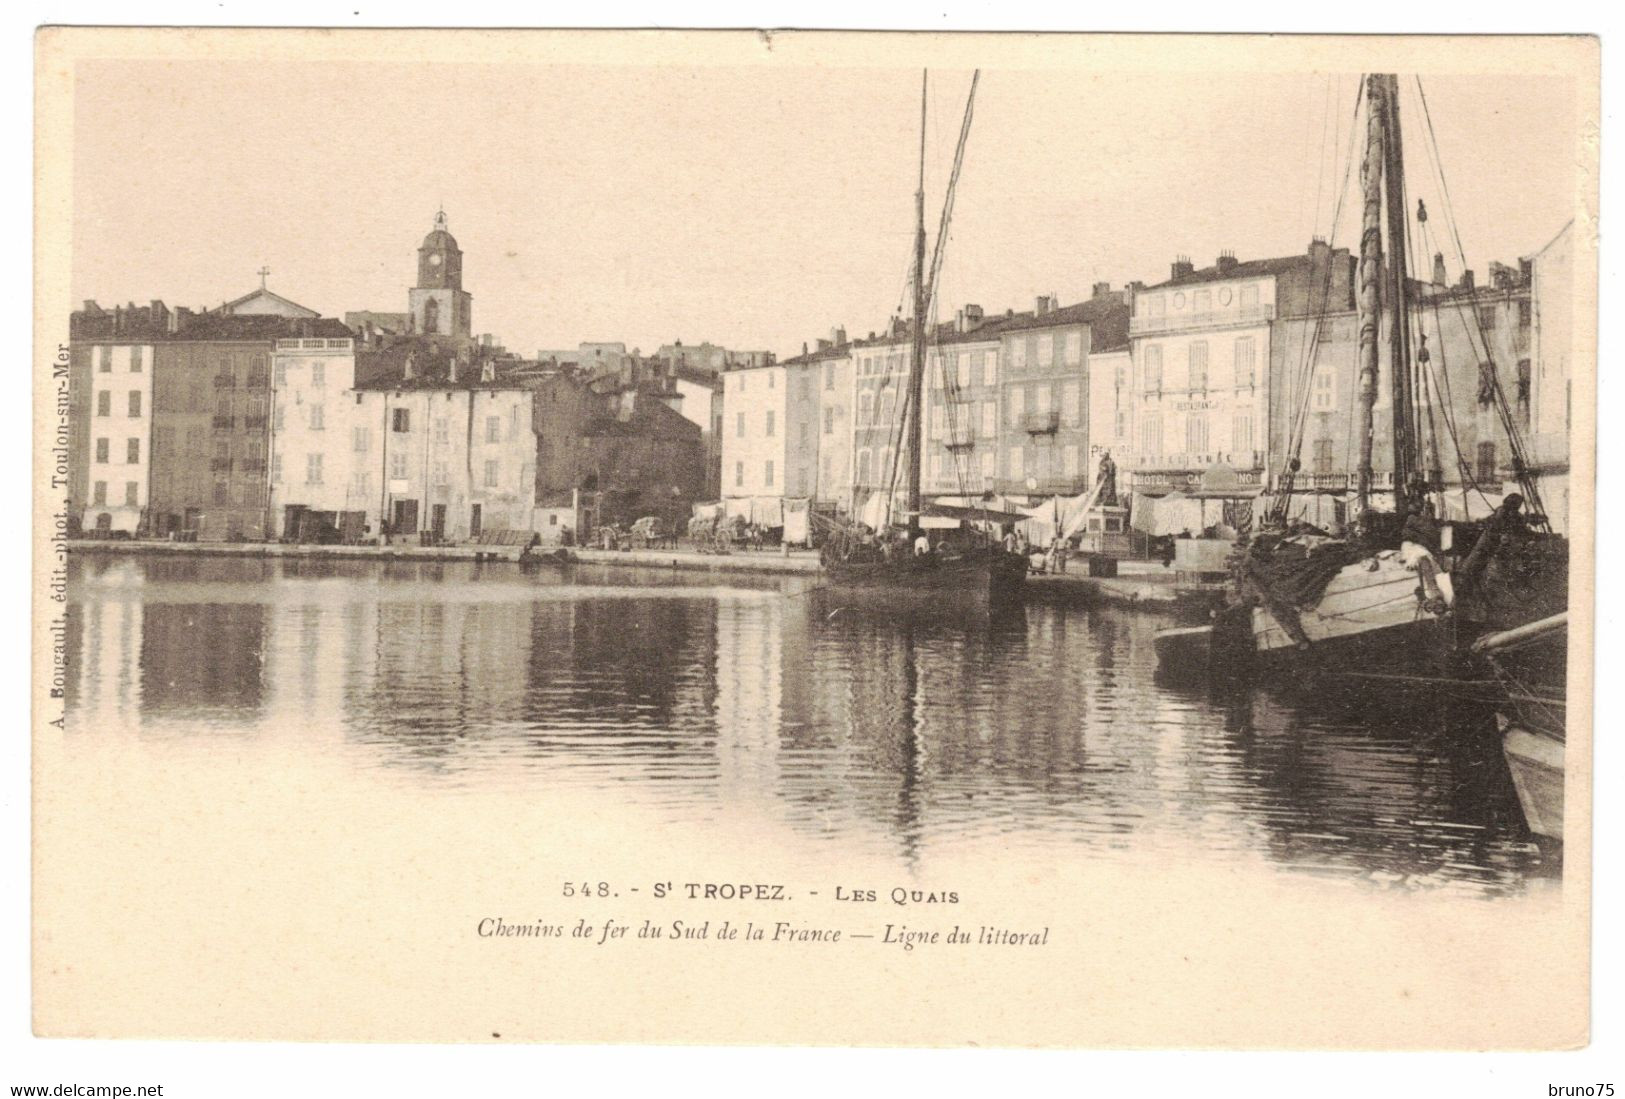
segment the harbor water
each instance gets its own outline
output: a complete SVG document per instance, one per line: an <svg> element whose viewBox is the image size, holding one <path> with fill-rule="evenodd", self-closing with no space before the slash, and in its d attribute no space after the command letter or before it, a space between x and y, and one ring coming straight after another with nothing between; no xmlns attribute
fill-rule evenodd
<svg viewBox="0 0 1625 1099"><path fill-rule="evenodd" d="M1157 674L1151 634L1170 619L1134 609L1032 605L1008 615L900 615L835 604L806 577L757 578L579 565L524 574L511 564L134 557L80 553L70 561L66 738L77 752L94 754L103 738L132 738L149 754L286 739L286 751L320 756L360 782L382 779L439 797L575 790L679 824L766 817L837 858L859 853L919 874L964 845L987 844L1060 864L1107 860L1242 864L1374 890L1450 890L1489 897L1519 893L1560 878L1559 856L1530 841L1485 710L1436 690L1352 679L1307 690L1172 683Z"/></svg>

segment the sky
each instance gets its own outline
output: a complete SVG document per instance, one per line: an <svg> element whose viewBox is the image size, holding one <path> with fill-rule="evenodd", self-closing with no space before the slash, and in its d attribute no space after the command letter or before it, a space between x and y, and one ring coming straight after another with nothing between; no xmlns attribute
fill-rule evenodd
<svg viewBox="0 0 1625 1099"><path fill-rule="evenodd" d="M79 61L75 76L73 299L212 307L250 291L268 264L270 289L332 317L357 309L404 312L419 243L442 205L464 254L464 287L473 294L473 326L521 353L615 339L647 352L676 339L791 354L839 324L855 337L881 328L900 303L911 256L919 134L919 69L775 65L686 67L352 61ZM982 71L939 291L940 316L973 301L990 312L1030 309L1040 293L1080 301L1096 281L1163 280L1178 254L1208 265L1225 248L1243 259L1301 253L1315 234L1354 244L1356 170L1335 233L1330 225L1346 172L1358 74L1153 73L989 68ZM1478 270L1537 251L1573 216L1576 187L1575 84L1561 76L1421 77L1467 262ZM927 221L934 238L970 72L933 71L927 118ZM1426 201L1436 232L1447 228L1414 80L1406 79L1403 103L1410 194Z"/></svg>

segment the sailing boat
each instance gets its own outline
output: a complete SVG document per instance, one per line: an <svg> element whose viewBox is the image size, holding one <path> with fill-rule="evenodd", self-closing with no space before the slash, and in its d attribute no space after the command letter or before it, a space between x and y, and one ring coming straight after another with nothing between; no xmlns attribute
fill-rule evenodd
<svg viewBox="0 0 1625 1099"><path fill-rule="evenodd" d="M894 470L900 461L906 471L906 509L894 537L882 531L878 538L856 528L835 530L821 558L830 587L878 596L920 595L935 601L944 599L996 604L1018 599L1028 567L1027 560L980 531L968 531L956 543L931 546L922 529L921 454L927 321L946 240L954 197L974 106L979 69L972 78L929 276L926 267L925 193L924 180L927 85L922 79L920 149L912 277L913 301L910 366L903 407L904 427L892 456Z"/></svg>
<svg viewBox="0 0 1625 1099"><path fill-rule="evenodd" d="M1429 406L1417 394L1419 371L1429 363L1425 344L1413 355L1410 314L1417 288L1407 274L1407 222L1397 76L1371 73L1364 81L1368 125L1361 174L1363 209L1359 272L1359 463L1356 523L1352 537L1335 537L1285 522L1298 458L1292 454L1280 474L1278 503L1263 528L1237 557L1232 612L1223 619L1214 639L1226 655L1261 659L1267 663L1340 660L1439 668L1454 662L1462 630L1514 626L1562 610L1567 598L1567 543L1549 530L1510 415L1501 416L1514 452L1514 469L1546 532L1534 538L1519 495L1509 496L1492 520L1478 524L1438 524L1433 496L1443 497L1442 473L1425 474L1422 441ZM1385 329L1389 338L1393 513L1380 513L1373 508L1375 423L1381 335Z"/></svg>

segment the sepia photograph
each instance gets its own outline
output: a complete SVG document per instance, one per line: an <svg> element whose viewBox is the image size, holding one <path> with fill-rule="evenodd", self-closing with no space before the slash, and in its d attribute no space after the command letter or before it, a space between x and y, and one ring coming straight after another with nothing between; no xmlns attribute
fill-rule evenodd
<svg viewBox="0 0 1625 1099"><path fill-rule="evenodd" d="M1595 39L636 32L47 29L36 38L34 1030L45 1037L1332 1049L1567 1049L1588 1042L1599 47Z"/></svg>

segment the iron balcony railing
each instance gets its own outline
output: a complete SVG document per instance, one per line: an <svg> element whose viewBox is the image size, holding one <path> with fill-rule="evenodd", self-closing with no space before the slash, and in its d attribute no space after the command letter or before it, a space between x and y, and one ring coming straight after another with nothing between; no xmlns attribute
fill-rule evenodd
<svg viewBox="0 0 1625 1099"><path fill-rule="evenodd" d="M1050 411L1026 413L1022 417L1021 422L1022 430L1028 434L1054 434L1060 427L1060 413L1058 409Z"/></svg>

